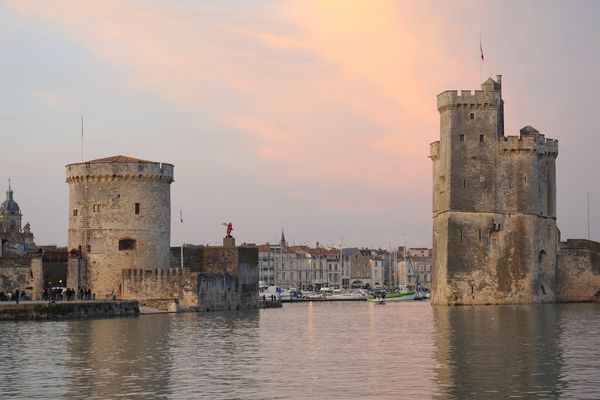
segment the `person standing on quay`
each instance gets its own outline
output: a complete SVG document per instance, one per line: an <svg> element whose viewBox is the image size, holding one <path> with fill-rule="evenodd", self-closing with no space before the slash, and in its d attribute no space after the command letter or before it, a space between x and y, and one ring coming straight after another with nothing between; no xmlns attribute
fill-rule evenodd
<svg viewBox="0 0 600 400"><path fill-rule="evenodd" d="M16 304L20 303L19 302L19 300L20 294L19 289L16 289L14 293L15 301L16 299Z"/></svg>

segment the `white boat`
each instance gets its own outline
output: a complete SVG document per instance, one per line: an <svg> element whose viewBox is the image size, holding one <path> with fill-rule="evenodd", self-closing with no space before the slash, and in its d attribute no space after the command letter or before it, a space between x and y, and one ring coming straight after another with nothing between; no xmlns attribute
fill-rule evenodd
<svg viewBox="0 0 600 400"><path fill-rule="evenodd" d="M263 295L266 300L271 300L273 295L278 300L289 300L291 295L290 295L289 291L273 285L268 286L259 284L259 298L263 299Z"/></svg>

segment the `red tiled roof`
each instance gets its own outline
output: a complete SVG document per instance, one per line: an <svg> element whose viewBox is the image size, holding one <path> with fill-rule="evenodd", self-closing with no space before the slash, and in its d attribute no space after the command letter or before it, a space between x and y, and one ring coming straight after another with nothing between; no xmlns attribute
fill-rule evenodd
<svg viewBox="0 0 600 400"><path fill-rule="evenodd" d="M311 248L307 251L311 254L331 255L335 255L339 253L339 251L332 249L323 248L319 247L321 248Z"/></svg>
<svg viewBox="0 0 600 400"><path fill-rule="evenodd" d="M259 251L264 252L269 251L270 247L271 246L267 243L268 244L264 244L257 246L259 247Z"/></svg>
<svg viewBox="0 0 600 400"><path fill-rule="evenodd" d="M119 163L120 162L124 163L131 162L150 162L150 161L122 155L117 155L115 156L98 159L88 161L88 163L102 163L115 162Z"/></svg>

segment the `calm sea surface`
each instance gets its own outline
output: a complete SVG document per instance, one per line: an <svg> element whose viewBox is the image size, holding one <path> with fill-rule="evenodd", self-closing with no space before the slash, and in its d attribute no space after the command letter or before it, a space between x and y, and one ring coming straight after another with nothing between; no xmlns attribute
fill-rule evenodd
<svg viewBox="0 0 600 400"><path fill-rule="evenodd" d="M287 304L284 308L244 312L169 315L150 315L133 318L47 322L0 322L0 398L138 398L281 399L293 398L452 399L535 398L600 399L600 305L577 304L522 306L434 307L427 303L399 302L381 306L360 302Z"/></svg>

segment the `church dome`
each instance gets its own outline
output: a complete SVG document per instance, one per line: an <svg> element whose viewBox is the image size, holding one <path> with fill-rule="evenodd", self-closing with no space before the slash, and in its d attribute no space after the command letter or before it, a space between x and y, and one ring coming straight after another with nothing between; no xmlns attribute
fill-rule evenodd
<svg viewBox="0 0 600 400"><path fill-rule="evenodd" d="M6 200L0 205L0 213L5 214L18 214L20 213L20 209L17 203L13 198L13 191L12 191L9 186L9 190L5 193L7 194Z"/></svg>

